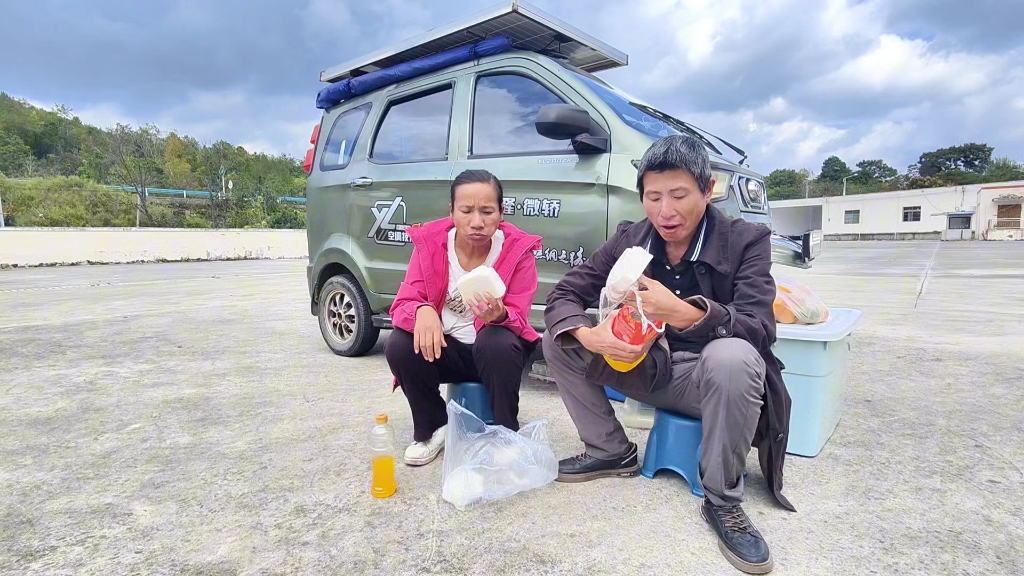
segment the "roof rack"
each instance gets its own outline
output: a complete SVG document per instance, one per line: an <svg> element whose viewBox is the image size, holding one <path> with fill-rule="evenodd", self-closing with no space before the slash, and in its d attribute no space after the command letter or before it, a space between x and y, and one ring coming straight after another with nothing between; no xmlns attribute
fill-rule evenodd
<svg viewBox="0 0 1024 576"><path fill-rule="evenodd" d="M320 81L331 83L358 76L496 36L503 35L511 38L514 49L527 50L565 59L570 64L591 73L628 65L628 55L519 0L507 0L482 11L462 21L429 30L424 34L393 46L320 72Z"/></svg>

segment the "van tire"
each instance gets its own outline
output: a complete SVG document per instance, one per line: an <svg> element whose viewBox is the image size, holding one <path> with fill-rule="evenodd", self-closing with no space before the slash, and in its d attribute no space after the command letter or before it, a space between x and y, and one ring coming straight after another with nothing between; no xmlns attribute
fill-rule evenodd
<svg viewBox="0 0 1024 576"><path fill-rule="evenodd" d="M320 289L318 321L323 338L330 349L337 355L349 357L362 356L372 349L378 341L381 330L373 325L369 303L363 291L356 280L351 275L337 275L328 279Z"/></svg>

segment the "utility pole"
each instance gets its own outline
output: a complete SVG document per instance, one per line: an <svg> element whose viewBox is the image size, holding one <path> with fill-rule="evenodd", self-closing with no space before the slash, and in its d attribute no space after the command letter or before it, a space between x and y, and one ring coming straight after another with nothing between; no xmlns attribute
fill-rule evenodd
<svg viewBox="0 0 1024 576"><path fill-rule="evenodd" d="M805 180L805 199L808 198L809 198L809 180Z"/></svg>
<svg viewBox="0 0 1024 576"><path fill-rule="evenodd" d="M847 191L847 180L852 177L854 176L852 175L848 176L843 178L843 196L845 196Z"/></svg>

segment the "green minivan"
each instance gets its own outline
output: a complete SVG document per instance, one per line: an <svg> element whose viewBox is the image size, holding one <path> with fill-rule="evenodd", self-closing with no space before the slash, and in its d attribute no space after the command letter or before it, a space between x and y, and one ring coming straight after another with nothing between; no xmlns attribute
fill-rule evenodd
<svg viewBox="0 0 1024 576"><path fill-rule="evenodd" d="M317 100L324 113L314 131L306 158L307 186L308 283L312 314L317 316L325 342L338 355L359 357L375 347L381 329L392 328L387 312L404 277L413 247L405 228L448 215L450 181L462 170L484 168L503 181L505 218L525 230L543 236L543 247L535 252L540 282L530 323L542 331L544 302L550 290L570 268L580 265L624 222L645 217L636 193L636 163L656 138L684 132L704 141L713 161L715 205L731 216L771 225L770 212L762 176L743 166L746 156L739 148L656 109L597 77L595 72L627 64L628 56L524 3L515 1L485 10L465 21L430 31L422 37L323 72L321 81L363 86L363 91L338 84L344 98ZM773 236L773 262L806 268L821 249L820 230L797 237ZM498 54L482 55L471 47L498 37L505 42ZM725 158L723 148L737 155L738 161Z"/></svg>

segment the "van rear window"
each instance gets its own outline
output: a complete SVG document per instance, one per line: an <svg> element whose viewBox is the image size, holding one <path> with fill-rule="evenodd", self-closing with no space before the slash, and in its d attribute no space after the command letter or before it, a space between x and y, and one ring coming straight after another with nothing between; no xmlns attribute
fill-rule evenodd
<svg viewBox="0 0 1024 576"><path fill-rule="evenodd" d="M345 112L337 117L325 144L320 163L321 170L339 170L347 167L352 158L354 147L363 124L372 106L368 103Z"/></svg>

